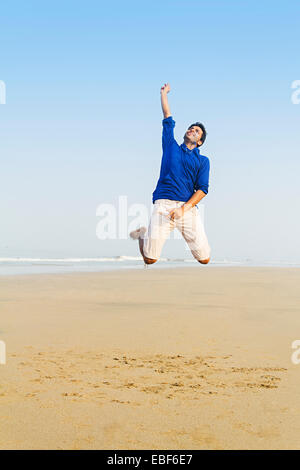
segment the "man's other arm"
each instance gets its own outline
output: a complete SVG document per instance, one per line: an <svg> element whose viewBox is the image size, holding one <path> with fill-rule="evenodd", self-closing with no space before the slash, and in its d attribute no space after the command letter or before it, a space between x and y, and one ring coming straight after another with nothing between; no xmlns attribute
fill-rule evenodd
<svg viewBox="0 0 300 470"><path fill-rule="evenodd" d="M201 190L198 190L194 192L194 193L191 197L183 206L183 211L185 212L189 210L201 201L206 195L206 193Z"/></svg>
<svg viewBox="0 0 300 470"><path fill-rule="evenodd" d="M167 94L168 94L170 90L170 86L169 83L168 83L163 86L162 86L160 91L161 95L161 104L164 117L164 119L165 119L171 116L170 108L169 107Z"/></svg>
<svg viewBox="0 0 300 470"><path fill-rule="evenodd" d="M189 210L201 201L206 195L206 193L201 190L198 190L194 192L194 193L188 201L180 207L172 210L169 213L169 217L173 220L177 219L183 216L185 212Z"/></svg>

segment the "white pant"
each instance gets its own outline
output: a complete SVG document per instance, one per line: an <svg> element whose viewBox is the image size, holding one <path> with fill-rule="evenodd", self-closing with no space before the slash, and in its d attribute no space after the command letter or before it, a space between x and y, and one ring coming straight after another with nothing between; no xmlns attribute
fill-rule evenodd
<svg viewBox="0 0 300 470"><path fill-rule="evenodd" d="M187 243L195 259L200 260L204 260L210 258L210 248L198 210L195 206L185 212L182 217L173 221L168 217L168 212L175 208L181 207L185 202L165 199L160 199L155 201L148 229L144 236L144 243L143 250L145 257L152 259L159 259L164 243L174 228L178 229Z"/></svg>

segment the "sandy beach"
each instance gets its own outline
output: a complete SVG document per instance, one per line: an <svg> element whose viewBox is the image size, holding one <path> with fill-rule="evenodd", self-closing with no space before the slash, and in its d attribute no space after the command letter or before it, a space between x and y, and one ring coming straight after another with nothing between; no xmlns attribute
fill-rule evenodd
<svg viewBox="0 0 300 470"><path fill-rule="evenodd" d="M300 268L256 268L199 266L199 268L133 270L99 273L14 276L0 278L0 340L5 341L7 350L7 364L0 366L0 449L300 449L300 366L292 363L292 342L300 337Z"/></svg>

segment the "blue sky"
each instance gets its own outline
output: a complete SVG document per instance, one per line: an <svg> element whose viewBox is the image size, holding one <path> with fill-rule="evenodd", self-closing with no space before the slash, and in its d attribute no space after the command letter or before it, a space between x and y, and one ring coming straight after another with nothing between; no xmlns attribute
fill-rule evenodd
<svg viewBox="0 0 300 470"><path fill-rule="evenodd" d="M290 1L281 4L268 1L201 1L129 2L67 1L11 1L1 6L1 48L0 79L6 83L7 91L6 105L0 105L0 140L1 144L0 255L59 254L85 256L137 254L137 246L130 240L98 240L96 236L96 207L102 203L116 204L119 195L127 195L129 204L140 203L151 207L151 196L158 178L161 155L161 113L159 89L164 82L171 82L169 102L176 125L175 136L180 144L187 126L198 119L206 124L208 136L201 152L211 160L210 192L205 199L205 226L214 258L300 261L300 223L297 217L300 199L298 176L300 172L300 106L291 103L292 81L300 79L299 60L300 2ZM177 240L167 243L163 254L176 257L188 256L183 242Z"/></svg>

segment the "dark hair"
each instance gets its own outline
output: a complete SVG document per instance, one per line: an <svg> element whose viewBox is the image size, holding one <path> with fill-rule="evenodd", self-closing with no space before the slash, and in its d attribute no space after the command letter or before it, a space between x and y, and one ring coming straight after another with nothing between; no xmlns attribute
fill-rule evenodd
<svg viewBox="0 0 300 470"><path fill-rule="evenodd" d="M203 145L206 139L206 137L207 133L205 128L203 124L199 122L197 122L195 123L191 125L190 125L188 129L189 129L194 126L200 127L203 133L201 138L202 144L198 146L200 146Z"/></svg>

